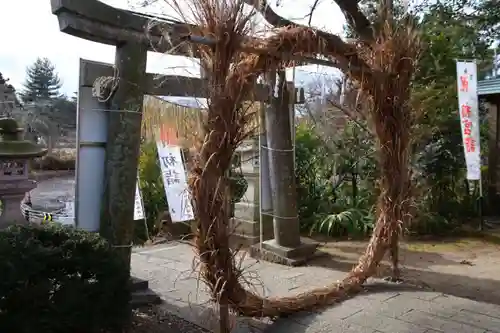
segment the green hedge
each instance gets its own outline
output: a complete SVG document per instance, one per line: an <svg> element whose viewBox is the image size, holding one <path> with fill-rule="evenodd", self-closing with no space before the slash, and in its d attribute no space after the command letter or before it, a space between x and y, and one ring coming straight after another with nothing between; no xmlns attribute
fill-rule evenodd
<svg viewBox="0 0 500 333"><path fill-rule="evenodd" d="M128 267L116 255L105 240L96 234L73 228L56 225L42 227L38 226L13 226L0 232L0 333L74 333L119 332L130 320L130 288Z"/></svg>

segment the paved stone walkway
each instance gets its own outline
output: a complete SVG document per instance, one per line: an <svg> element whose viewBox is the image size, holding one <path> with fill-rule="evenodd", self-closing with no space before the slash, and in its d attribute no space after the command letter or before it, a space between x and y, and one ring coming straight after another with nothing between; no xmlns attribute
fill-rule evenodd
<svg viewBox="0 0 500 333"><path fill-rule="evenodd" d="M366 292L322 311L311 313L303 313L273 322L246 318L233 319L234 332L313 333L333 332L352 333L429 333L433 332L458 333L473 333L500 332L500 306L488 303L484 303L407 286L386 283L379 280L371 280L366 287ZM188 245L175 242L151 247L135 249L132 258L133 275L149 280L151 289L161 295L165 302L162 308L209 330L215 330L216 324L212 307L208 302L209 298L204 286L193 271L193 250ZM343 277L346 273L322 267L314 266L291 268L264 262L257 262L250 258L244 258L242 262L256 291L264 295L277 296L290 295L328 284Z"/></svg>

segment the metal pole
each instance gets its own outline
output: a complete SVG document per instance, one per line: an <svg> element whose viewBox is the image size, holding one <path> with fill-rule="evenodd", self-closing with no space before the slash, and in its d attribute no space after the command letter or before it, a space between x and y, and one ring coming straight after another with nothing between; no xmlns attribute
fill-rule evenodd
<svg viewBox="0 0 500 333"><path fill-rule="evenodd" d="M497 49L498 45L495 43L493 46L493 50L492 65L492 69L491 76L492 78L496 78L496 73L497 55Z"/></svg>
<svg viewBox="0 0 500 333"><path fill-rule="evenodd" d="M483 205L483 193L482 178L482 174L479 180L478 179L479 185L479 192L478 209L478 213L480 221L479 226L479 230L482 231L484 230L484 220L482 207Z"/></svg>
<svg viewBox="0 0 500 333"><path fill-rule="evenodd" d="M140 201L143 213L143 217L145 230L147 238L147 240L151 240L150 238L148 225L147 222L147 217L144 202L141 189L140 188L139 183L140 185L139 179L139 175L138 173L137 180L137 187Z"/></svg>
<svg viewBox="0 0 500 333"><path fill-rule="evenodd" d="M263 118L265 106L261 100L260 104L259 115L259 122L258 145L258 150L259 158L258 156L259 174L259 246L260 254L262 254L264 237L263 232L263 222L262 205L263 191L264 185L263 187L262 168L262 155L263 151L262 144L262 129L265 125L263 121L264 117ZM253 37L255 32L256 24L254 19L255 15L250 22L251 26L251 36Z"/></svg>
<svg viewBox="0 0 500 333"><path fill-rule="evenodd" d="M259 212L259 243L260 253L262 256L263 238L263 225L262 202L263 192L262 169L262 151L263 153L261 138L263 134L259 133L258 138L258 142L259 150L258 148L259 156ZM259 114L259 132L261 132L263 127L262 121L263 117ZM261 114L265 106L261 104L260 109Z"/></svg>
<svg viewBox="0 0 500 333"><path fill-rule="evenodd" d="M295 88L296 67L294 63L292 74L293 90L293 96L291 108L292 117L291 122L292 128L291 132L292 136L293 156L294 164L294 170L296 170L296 159L295 140L296 134L295 113L295 103L297 99L297 92Z"/></svg>

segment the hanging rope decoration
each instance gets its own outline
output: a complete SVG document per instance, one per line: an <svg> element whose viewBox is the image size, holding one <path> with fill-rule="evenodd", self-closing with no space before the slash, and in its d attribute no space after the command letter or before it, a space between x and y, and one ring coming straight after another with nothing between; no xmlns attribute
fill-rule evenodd
<svg viewBox="0 0 500 333"><path fill-rule="evenodd" d="M104 76L96 78L93 84L92 91L92 95L97 98L100 103L105 103L109 101L113 96L117 89L120 81L118 70L115 65L114 72L113 76Z"/></svg>
<svg viewBox="0 0 500 333"><path fill-rule="evenodd" d="M220 303L222 309L228 305L238 316L275 318L332 304L362 290L362 286L376 271L389 248L393 256L392 266L397 268L397 253L392 249L397 243L399 235L398 224L408 215L411 198L411 185L408 179L410 160L409 152L411 128L413 124L413 116L407 104L410 99L410 83L414 68L414 62L405 60L417 59L421 50L419 29L410 22L396 29L389 25L377 35L377 40L360 50L336 37L325 43L317 30L302 26L283 27L275 30L274 34L262 39L248 41L249 49L259 48L260 54L249 54L240 50L241 35L248 34L247 30L249 17L241 12L244 0L231 0L213 9L211 1L191 0L198 22L205 28L199 33L224 42L216 53L208 45L197 45L198 49L205 63L214 64L208 76L210 88L205 123L206 134L203 143L195 147L197 157L191 170L190 185L196 222L196 234L193 241L200 264L200 277L207 285L213 300ZM243 104L243 98L252 92L255 82L260 74L278 69L283 64L275 57L270 57L264 51L272 54L299 55L311 55L322 54L329 57L339 58L345 71L352 70L351 75L373 99L373 107L370 111L380 141L384 146L377 150L383 164L380 168L381 193L377 205L377 221L368 246L356 265L341 281L332 281L327 286L314 288L296 295L281 297L265 297L246 288L240 257L230 247L230 219L228 207L228 194L224 188L224 176L230 167L230 161L237 147L250 133L245 128L250 119L239 106ZM397 77L390 76L394 68L399 68ZM254 3L266 6L268 2L262 0ZM387 126L388 122L399 126ZM393 276L399 276L394 268Z"/></svg>

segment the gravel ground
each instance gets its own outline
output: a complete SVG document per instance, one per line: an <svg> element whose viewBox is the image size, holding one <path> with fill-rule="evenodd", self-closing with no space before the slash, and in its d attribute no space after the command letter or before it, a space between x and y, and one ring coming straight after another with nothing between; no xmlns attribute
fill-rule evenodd
<svg viewBox="0 0 500 333"><path fill-rule="evenodd" d="M168 312L160 311L155 307L147 309L141 309L136 312L133 324L133 327L130 333L201 333L211 333L211 332Z"/></svg>

